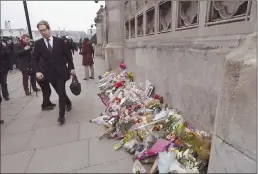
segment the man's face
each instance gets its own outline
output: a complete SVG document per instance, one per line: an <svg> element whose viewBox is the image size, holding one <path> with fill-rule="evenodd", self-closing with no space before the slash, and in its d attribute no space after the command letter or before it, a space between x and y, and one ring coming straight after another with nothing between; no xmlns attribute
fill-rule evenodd
<svg viewBox="0 0 258 174"><path fill-rule="evenodd" d="M26 37L22 39L25 43L29 43L30 40L29 37Z"/></svg>
<svg viewBox="0 0 258 174"><path fill-rule="evenodd" d="M39 25L38 28L39 31L43 37L47 39L50 38L51 34L50 36L50 30L48 29L47 28L45 25Z"/></svg>

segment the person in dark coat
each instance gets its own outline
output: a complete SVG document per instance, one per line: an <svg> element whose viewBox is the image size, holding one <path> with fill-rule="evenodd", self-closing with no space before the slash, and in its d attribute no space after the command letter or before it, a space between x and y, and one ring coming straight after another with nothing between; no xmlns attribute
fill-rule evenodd
<svg viewBox="0 0 258 174"><path fill-rule="evenodd" d="M85 38L83 42L81 55L83 56L82 63L82 64L85 68L85 76L84 80L94 79L94 69L93 64L94 64L93 60L94 56L94 50L91 43L88 38ZM91 76L89 78L89 68L91 72Z"/></svg>
<svg viewBox="0 0 258 174"><path fill-rule="evenodd" d="M2 92L3 97L5 100L9 100L9 95L7 81L7 77L9 70L13 69L12 68L11 57L8 51L7 50L6 44L2 42L0 42L0 81Z"/></svg>
<svg viewBox="0 0 258 174"><path fill-rule="evenodd" d="M32 66L31 62L32 58L31 55L31 51L32 51L29 45L29 36L26 34L25 34L21 36L21 38L20 43L17 43L14 47L14 51L16 55L17 57L18 55L19 61L20 71L22 72L23 80L23 84L24 90L26 95L30 95L29 85L28 82L30 76L30 81L33 91L40 91L40 90L36 85L36 72L33 72L32 70Z"/></svg>

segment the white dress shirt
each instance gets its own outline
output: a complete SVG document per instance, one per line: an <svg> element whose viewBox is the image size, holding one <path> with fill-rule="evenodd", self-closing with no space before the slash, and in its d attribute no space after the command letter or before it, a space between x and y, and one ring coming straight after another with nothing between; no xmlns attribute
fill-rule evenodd
<svg viewBox="0 0 258 174"><path fill-rule="evenodd" d="M53 39L52 35L49 39L49 42L52 48L53 48ZM47 49L48 47L48 43L47 39L44 38L44 42L45 42Z"/></svg>

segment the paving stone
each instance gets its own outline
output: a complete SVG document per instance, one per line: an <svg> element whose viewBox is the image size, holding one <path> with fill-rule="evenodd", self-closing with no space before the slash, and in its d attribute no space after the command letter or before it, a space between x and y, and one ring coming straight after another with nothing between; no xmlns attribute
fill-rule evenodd
<svg viewBox="0 0 258 174"><path fill-rule="evenodd" d="M5 123L1 124L1 135L3 133L5 129L15 118L15 116L1 116L1 120L4 120L4 122Z"/></svg>
<svg viewBox="0 0 258 174"><path fill-rule="evenodd" d="M89 173L87 170L87 168L82 168L84 169L80 169L75 172L77 173Z"/></svg>
<svg viewBox="0 0 258 174"><path fill-rule="evenodd" d="M45 111L39 112L41 113L37 116L39 117L35 123L32 129L35 130L47 128L51 127L56 126L58 125L57 121L58 117L58 109L56 108L53 110L49 111Z"/></svg>
<svg viewBox="0 0 258 174"><path fill-rule="evenodd" d="M36 121L35 119L16 119L14 120L8 125L4 131L5 134L15 133L19 133L32 130L33 126Z"/></svg>
<svg viewBox="0 0 258 174"><path fill-rule="evenodd" d="M81 123L80 124L80 129L79 138L80 140L85 139L92 138L96 138L102 135L104 131L103 128L103 126L97 125L95 123L83 122Z"/></svg>
<svg viewBox="0 0 258 174"><path fill-rule="evenodd" d="M30 101L26 106L26 107L21 110L17 116L17 119L35 119L39 118L40 115L42 111L41 110L41 106L42 98L40 97L41 98L37 98Z"/></svg>
<svg viewBox="0 0 258 174"><path fill-rule="evenodd" d="M27 105L30 100L32 100L31 96L29 96L27 97L11 98L11 100L7 101L3 101L1 108L2 108L2 113L0 114L5 115L12 115L12 116L16 115Z"/></svg>
<svg viewBox="0 0 258 174"><path fill-rule="evenodd" d="M77 173L104 173L102 172L109 173L132 173L132 169L133 163L132 158L128 158L124 159L116 161L105 163L83 169L77 171Z"/></svg>
<svg viewBox="0 0 258 174"><path fill-rule="evenodd" d="M79 136L79 124L69 124L67 125L61 125L63 126L58 125L50 128L40 129L36 131L29 145L28 144L28 149L33 149L40 148L48 146L56 145L68 142L70 142L78 140Z"/></svg>
<svg viewBox="0 0 258 174"><path fill-rule="evenodd" d="M27 146L34 134L34 131L28 131L26 132L14 134L3 134L1 137L1 155L3 155L13 153L22 152L26 150Z"/></svg>
<svg viewBox="0 0 258 174"><path fill-rule="evenodd" d="M89 139L89 157L90 161L89 162L89 166L93 166L95 165L104 163L118 160L130 157L130 154L129 154L122 149L115 151L113 148L114 145L119 142L111 139L107 140L107 139L100 140L93 138L95 139Z"/></svg>
<svg viewBox="0 0 258 174"><path fill-rule="evenodd" d="M1 173L24 173L27 167L34 152L34 150L30 150L32 151L26 151L18 153L7 155L1 156Z"/></svg>
<svg viewBox="0 0 258 174"><path fill-rule="evenodd" d="M44 172L51 173L57 173L76 170L77 169L83 168L88 166L88 143L87 139L82 141L78 141L50 147L45 148L37 150L33 156L26 172L29 173L46 173Z"/></svg>

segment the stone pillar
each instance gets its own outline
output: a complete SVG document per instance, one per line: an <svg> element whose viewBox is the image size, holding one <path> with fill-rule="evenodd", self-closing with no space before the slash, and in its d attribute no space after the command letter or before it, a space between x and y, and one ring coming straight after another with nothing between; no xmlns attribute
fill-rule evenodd
<svg viewBox="0 0 258 174"><path fill-rule="evenodd" d="M95 46L95 55L98 56L102 56L103 39L103 15L104 9L102 4L100 7L100 8L96 14L97 14L97 15L94 20L96 24L96 30L97 44Z"/></svg>
<svg viewBox="0 0 258 174"><path fill-rule="evenodd" d="M209 165L208 173L256 173L256 141L257 135L256 128L257 124L256 120L257 114L256 110L257 104L256 96L257 92L256 86L257 82L256 77L256 49L257 37L256 33L253 33L244 40L240 47L229 54L226 58L225 66L220 97L217 107L217 113L215 121Z"/></svg>
<svg viewBox="0 0 258 174"><path fill-rule="evenodd" d="M124 1L105 1L106 3L107 24L108 25L107 27L108 43L105 48L105 56L106 64L105 66L107 71L113 69L118 66L120 62L124 59Z"/></svg>
<svg viewBox="0 0 258 174"><path fill-rule="evenodd" d="M103 40L103 26L102 22L96 24L96 28L97 44L95 46L95 55L98 56L102 56L102 52Z"/></svg>
<svg viewBox="0 0 258 174"><path fill-rule="evenodd" d="M102 15L103 17L102 23L103 27L102 44L103 42L102 49L102 57L105 58L105 48L107 44L107 23L106 10L105 10L106 8L106 6L104 10Z"/></svg>

